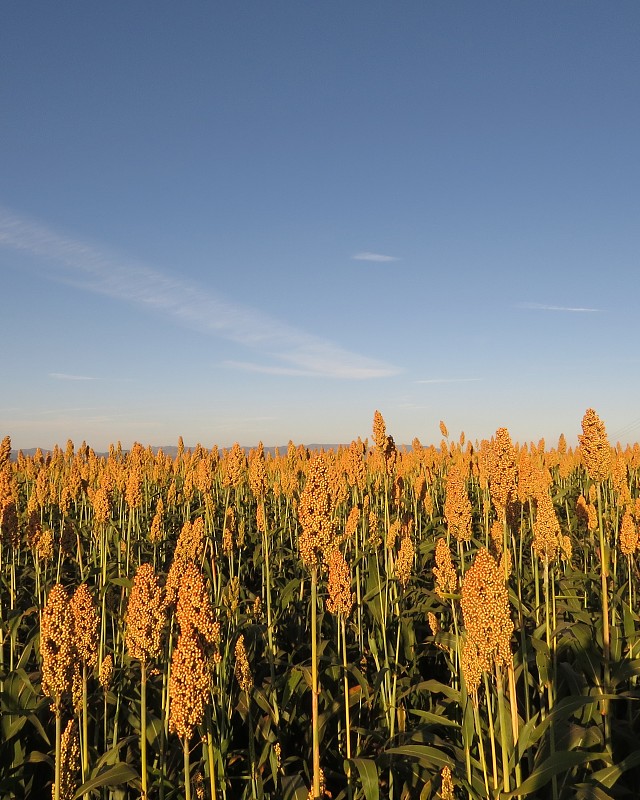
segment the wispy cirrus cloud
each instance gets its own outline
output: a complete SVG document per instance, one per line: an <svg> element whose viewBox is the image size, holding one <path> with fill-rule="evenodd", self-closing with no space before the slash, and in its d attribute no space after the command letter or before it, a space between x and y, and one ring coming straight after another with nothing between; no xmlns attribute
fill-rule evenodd
<svg viewBox="0 0 640 800"><path fill-rule="evenodd" d="M416 383L423 384L440 384L459 383L476 382L483 379L476 377L464 377L462 378L441 378L421 379L416 381Z"/></svg>
<svg viewBox="0 0 640 800"><path fill-rule="evenodd" d="M48 377L56 380L69 381L93 381L98 379L91 376L76 375L64 373L59 373L56 372L52 373L48 373Z"/></svg>
<svg viewBox="0 0 640 800"><path fill-rule="evenodd" d="M38 257L48 266L47 276L57 281L166 314L182 324L232 341L260 354L263 359L283 362L288 370L280 373L332 378L361 379L390 376L400 371L392 365L345 349L329 340L307 333L254 309L228 300L185 278L171 275L113 254L102 248L64 235L31 220L19 217L0 207L0 245ZM280 365L265 364L262 369L275 371Z"/></svg>
<svg viewBox="0 0 640 800"><path fill-rule="evenodd" d="M373 252L361 252L352 256L352 260L366 261L382 263L398 261L400 259L395 256L386 255Z"/></svg>
<svg viewBox="0 0 640 800"><path fill-rule="evenodd" d="M579 307L563 306L526 302L523 303L518 303L516 307L524 309L558 312L579 313L599 313L604 310L591 307Z"/></svg>
<svg viewBox="0 0 640 800"><path fill-rule="evenodd" d="M249 372L285 376L296 376L309 377L314 375L313 371L275 365L269 365L233 360L226 360L222 362L222 366L232 369Z"/></svg>

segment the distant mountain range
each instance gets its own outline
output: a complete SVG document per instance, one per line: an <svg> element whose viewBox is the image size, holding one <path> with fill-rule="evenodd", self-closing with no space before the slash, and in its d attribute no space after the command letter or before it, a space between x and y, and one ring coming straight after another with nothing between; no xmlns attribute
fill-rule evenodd
<svg viewBox="0 0 640 800"><path fill-rule="evenodd" d="M348 447L348 444L322 444L314 443L302 445L310 451L314 451L336 449L339 447ZM165 454L173 458L177 457L178 449L177 445L169 445L165 446L152 446L152 450L157 453L160 449ZM264 447L265 454L269 453L273 456L277 450L281 455L286 452L288 448L288 444L278 446ZM44 448L29 448L20 450L24 456L29 457L34 456L37 450L40 449L45 456L50 450ZM258 445L253 446L241 446L245 453L248 453ZM12 459L16 458L20 448L14 448L11 455ZM98 457L107 457L109 452L95 452ZM195 446L184 446L185 451L195 451ZM220 452L230 449L230 447L225 448L218 446ZM123 448L123 452L128 452L128 448ZM204 447L205 450L210 450L211 448ZM294 443L297 448L299 443ZM146 445L143 446L147 449Z"/></svg>

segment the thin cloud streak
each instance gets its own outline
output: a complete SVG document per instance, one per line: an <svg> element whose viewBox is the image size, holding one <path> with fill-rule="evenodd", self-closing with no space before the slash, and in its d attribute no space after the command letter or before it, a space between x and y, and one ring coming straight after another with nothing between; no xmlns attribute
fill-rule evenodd
<svg viewBox="0 0 640 800"><path fill-rule="evenodd" d="M535 303L520 303L516 306L523 309L547 311L575 313L602 313L602 309L587 307L574 307L558 306Z"/></svg>
<svg viewBox="0 0 640 800"><path fill-rule="evenodd" d="M355 254L352 258L353 260L368 261L382 263L398 261L398 257L381 254L370 252L362 252Z"/></svg>
<svg viewBox="0 0 640 800"><path fill-rule="evenodd" d="M49 263L56 262L58 269L50 277L82 289L162 312L193 328L215 334L282 361L305 374L336 378L361 379L392 376L400 371L392 365L351 352L325 339L306 333L251 308L226 301L196 284L120 257L111 255L97 247L64 236L39 224L16 216L0 207L0 245L36 256Z"/></svg>
<svg viewBox="0 0 640 800"><path fill-rule="evenodd" d="M442 384L457 383L476 382L482 380L481 378L474 377L476 378L443 378L425 379L417 380L416 383L423 384Z"/></svg>
<svg viewBox="0 0 640 800"><path fill-rule="evenodd" d="M48 377L58 380L69 381L93 381L98 380L94 377L77 375L62 373L48 373Z"/></svg>
<svg viewBox="0 0 640 800"><path fill-rule="evenodd" d="M237 370L251 372L284 376L301 376L306 377L317 376L317 373L309 370L302 370L286 367L272 366L232 360L226 360L222 362L222 366Z"/></svg>

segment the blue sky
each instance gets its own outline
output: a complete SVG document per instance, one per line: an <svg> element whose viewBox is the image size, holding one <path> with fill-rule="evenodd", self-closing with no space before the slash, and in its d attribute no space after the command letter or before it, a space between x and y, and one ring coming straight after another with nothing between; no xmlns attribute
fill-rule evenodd
<svg viewBox="0 0 640 800"><path fill-rule="evenodd" d="M193 445L337 443L370 436L373 412L380 409L397 443L440 442L440 418L452 434L480 440L506 425L514 440L555 442L561 432L575 443L585 409L595 407L614 442L640 438L640 317L637 313L640 241L640 3L631 2L359 2L222 2L5 0L0 6L0 261L2 366L0 427L17 448L86 441L98 450L112 442Z"/></svg>

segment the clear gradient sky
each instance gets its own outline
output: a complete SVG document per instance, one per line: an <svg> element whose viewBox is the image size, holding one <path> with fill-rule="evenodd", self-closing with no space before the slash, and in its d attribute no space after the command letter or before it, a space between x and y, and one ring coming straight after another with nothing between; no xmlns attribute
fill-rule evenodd
<svg viewBox="0 0 640 800"><path fill-rule="evenodd" d="M556 441L561 432L574 444L585 409L595 407L614 442L640 440L640 3L636 0L427 1L176 0L3 0L0 4L0 319L0 431L17 449L85 441L99 451L112 442L193 445L345 443L370 436L373 413L379 408L396 443L440 442L439 421L474 441L506 425L515 441Z"/></svg>

